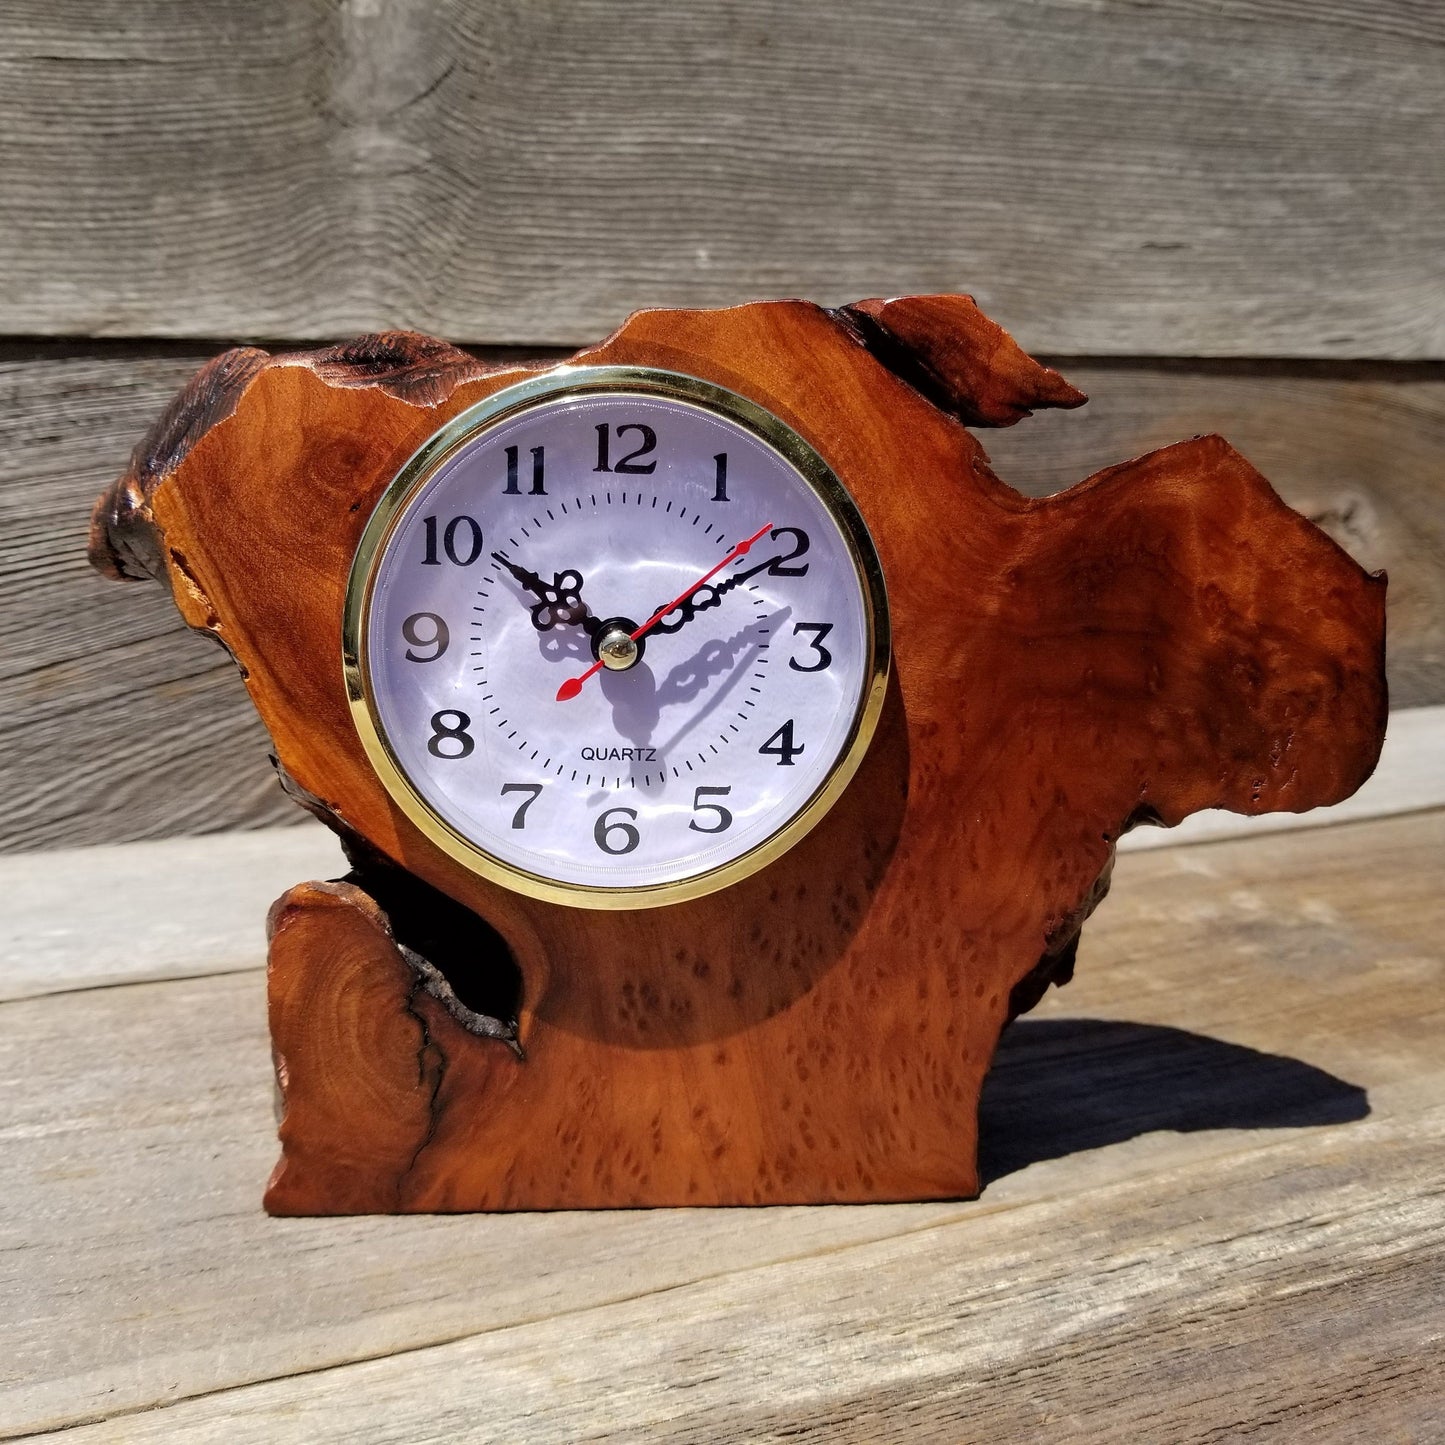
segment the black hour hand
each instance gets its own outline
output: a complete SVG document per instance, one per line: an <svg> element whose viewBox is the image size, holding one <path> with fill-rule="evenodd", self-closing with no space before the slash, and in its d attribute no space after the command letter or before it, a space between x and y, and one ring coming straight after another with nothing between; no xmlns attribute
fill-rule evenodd
<svg viewBox="0 0 1445 1445"><path fill-rule="evenodd" d="M574 569L554 573L553 581L549 584L536 573L514 563L499 552L492 552L492 557L512 574L521 585L540 599L530 610L532 624L539 631L544 632L562 624L578 624L590 633L595 622L580 595L584 578Z"/></svg>

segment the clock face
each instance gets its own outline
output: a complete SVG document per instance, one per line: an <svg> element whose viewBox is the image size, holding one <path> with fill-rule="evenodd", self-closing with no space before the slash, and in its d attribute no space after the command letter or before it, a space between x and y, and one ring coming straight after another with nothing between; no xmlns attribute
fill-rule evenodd
<svg viewBox="0 0 1445 1445"><path fill-rule="evenodd" d="M781 421L733 393L672 373L630 368L567 368L508 389L464 413L423 446L384 495L359 546L346 607L346 666L354 714L373 764L399 805L442 847L481 874L530 894L589 907L640 907L694 897L738 879L777 856L822 816L860 762L881 706L887 659L886 603L874 548L850 498L815 452Z"/></svg>

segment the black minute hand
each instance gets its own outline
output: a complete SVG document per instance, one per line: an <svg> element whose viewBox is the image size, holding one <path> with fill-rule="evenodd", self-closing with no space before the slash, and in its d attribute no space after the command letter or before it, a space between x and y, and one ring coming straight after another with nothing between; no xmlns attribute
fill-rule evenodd
<svg viewBox="0 0 1445 1445"><path fill-rule="evenodd" d="M492 552L492 557L510 572L517 581L541 600L530 609L533 627L544 632L562 624L579 624L590 634L596 629L597 622L581 598L583 577L574 569L554 573L553 583L548 584L536 573L514 563L499 552Z"/></svg>
<svg viewBox="0 0 1445 1445"><path fill-rule="evenodd" d="M729 591L786 559L782 557L773 557L741 571L730 574L727 579L716 584L705 584L655 624L653 630L663 633L676 633L698 613L719 605Z"/></svg>

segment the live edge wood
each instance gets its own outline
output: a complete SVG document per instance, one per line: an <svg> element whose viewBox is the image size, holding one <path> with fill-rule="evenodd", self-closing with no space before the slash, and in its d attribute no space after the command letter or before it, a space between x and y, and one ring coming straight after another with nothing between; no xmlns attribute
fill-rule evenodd
<svg viewBox="0 0 1445 1445"><path fill-rule="evenodd" d="M1100 473L1057 497L1027 500L999 481L965 425L1007 425L1041 406L1079 406L1084 396L1028 357L965 297L917 297L828 311L799 302L639 314L578 362L660 365L749 395L810 439L852 491L876 540L888 582L895 640L893 678L878 735L856 780L814 833L756 878L697 902L642 913L594 913L530 901L472 876L433 847L397 812L366 763L347 710L339 662L343 587L362 525L398 465L445 419L527 372L486 366L432 339L397 332L298 356L232 351L198 373L95 509L91 560L114 576L165 579L188 623L221 639L241 666L289 788L340 834L355 867L346 880L293 887L271 910L270 1021L285 1110L266 1208L282 1214L923 1199L975 1194L978 1092L1003 1026L1071 974L1080 926L1105 891L1116 838L1138 820L1172 823L1200 807L1299 811L1347 797L1371 772L1384 733L1384 576L1366 574L1218 437L1195 438Z"/></svg>

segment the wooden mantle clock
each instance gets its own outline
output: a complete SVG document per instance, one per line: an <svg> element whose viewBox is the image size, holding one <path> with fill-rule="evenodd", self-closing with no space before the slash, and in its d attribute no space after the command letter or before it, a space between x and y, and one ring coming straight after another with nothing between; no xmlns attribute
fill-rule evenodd
<svg viewBox="0 0 1445 1445"><path fill-rule="evenodd" d="M970 431L1085 400L962 297L932 295L826 310L796 301L636 314L610 339L561 366L496 368L429 337L396 332L302 355L228 351L193 378L95 509L91 558L112 576L163 578L187 621L227 646L270 733L283 785L341 836L353 870L341 881L298 883L270 911L269 1017L284 1113L266 1208L281 1214L905 1200L975 1195L978 1093L1002 1028L1071 974L1081 924L1105 892L1116 839L1138 821L1171 824L1200 807L1301 810L1347 797L1373 769L1384 730L1384 577L1367 575L1218 437L1197 438L1110 469L1048 500L1027 500L999 481Z"/></svg>

